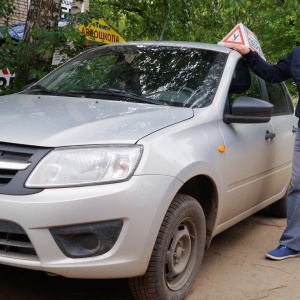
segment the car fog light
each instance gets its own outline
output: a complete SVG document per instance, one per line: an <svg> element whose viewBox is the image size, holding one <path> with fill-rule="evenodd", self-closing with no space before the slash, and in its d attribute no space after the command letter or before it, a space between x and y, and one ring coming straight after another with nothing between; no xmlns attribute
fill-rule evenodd
<svg viewBox="0 0 300 300"><path fill-rule="evenodd" d="M68 257L73 258L80 258L96 256L101 255L109 251L114 245L118 238L122 228L123 224L123 220L116 220L114 221L110 221L97 223L93 223L60 227L50 228L50 232L61 251Z"/></svg>
<svg viewBox="0 0 300 300"><path fill-rule="evenodd" d="M88 234L80 234L79 237L78 241L81 246L87 250L91 250L96 249L100 247L100 242L96 235L87 233Z"/></svg>

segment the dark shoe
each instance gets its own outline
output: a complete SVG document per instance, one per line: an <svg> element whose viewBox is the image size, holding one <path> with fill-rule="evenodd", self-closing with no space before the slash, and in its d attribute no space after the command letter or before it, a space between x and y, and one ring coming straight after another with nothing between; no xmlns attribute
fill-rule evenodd
<svg viewBox="0 0 300 300"><path fill-rule="evenodd" d="M283 245L280 245L275 249L266 253L266 256L271 259L276 260L282 260L284 259L298 256L298 251L291 249Z"/></svg>

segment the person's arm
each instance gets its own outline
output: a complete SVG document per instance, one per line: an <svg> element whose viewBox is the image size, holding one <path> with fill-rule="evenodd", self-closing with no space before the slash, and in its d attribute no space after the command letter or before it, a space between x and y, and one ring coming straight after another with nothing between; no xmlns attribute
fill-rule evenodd
<svg viewBox="0 0 300 300"><path fill-rule="evenodd" d="M287 57L281 60L276 64L274 65L267 62L262 58L260 56L257 52L253 51L247 47L242 45L234 45L226 44L225 46L233 49L239 52L245 58L250 69L257 75L263 79L269 82L281 82L287 79L292 77L290 72L291 62L291 54ZM300 72L299 75L300 77Z"/></svg>
<svg viewBox="0 0 300 300"><path fill-rule="evenodd" d="M291 72L292 76L295 81L299 90L300 86L300 47L295 47L292 52L291 61Z"/></svg>

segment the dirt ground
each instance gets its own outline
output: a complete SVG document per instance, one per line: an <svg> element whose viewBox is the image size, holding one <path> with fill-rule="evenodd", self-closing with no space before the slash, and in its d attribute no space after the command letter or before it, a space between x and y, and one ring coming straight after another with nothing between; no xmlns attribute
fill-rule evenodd
<svg viewBox="0 0 300 300"><path fill-rule="evenodd" d="M260 299L272 300L281 299L290 299L288 300L300 299L300 258L292 258L281 261L273 261L265 258L265 253L270 250L278 246L278 240L286 224L286 219L278 219L269 217L267 212L263 212L251 217L222 233L214 239L210 247L206 252L201 270L192 290L186 300L212 299L241 300L245 299L249 300Z"/></svg>
<svg viewBox="0 0 300 300"><path fill-rule="evenodd" d="M280 262L268 260L264 257L265 252L277 246L278 239L284 229L286 221L285 219L276 219L269 217L265 211L247 219L215 237L210 247L206 252L201 270L192 290L185 300L213 300L217 299L234 300L246 300L263 299L269 300L286 299L292 300L300 298L300 257L285 260ZM129 291L126 280L77 280L58 277L50 277L41 272L27 270L4 266L0 266L0 300L78 300L129 300L133 299Z"/></svg>

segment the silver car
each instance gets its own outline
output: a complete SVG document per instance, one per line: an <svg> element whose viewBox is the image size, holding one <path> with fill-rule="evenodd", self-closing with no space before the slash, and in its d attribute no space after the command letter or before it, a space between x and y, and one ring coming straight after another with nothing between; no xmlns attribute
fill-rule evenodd
<svg viewBox="0 0 300 300"><path fill-rule="evenodd" d="M128 278L131 290L136 299L183 299L188 293L200 269L204 251L214 236L265 207L270 206L270 211L277 216L285 216L285 194L290 182L292 151L297 122L290 96L284 84L269 84L252 74L240 54L223 46L185 42L133 42L98 47L85 52L66 63L21 93L0 97L0 263L13 266L43 271L71 278Z"/></svg>

